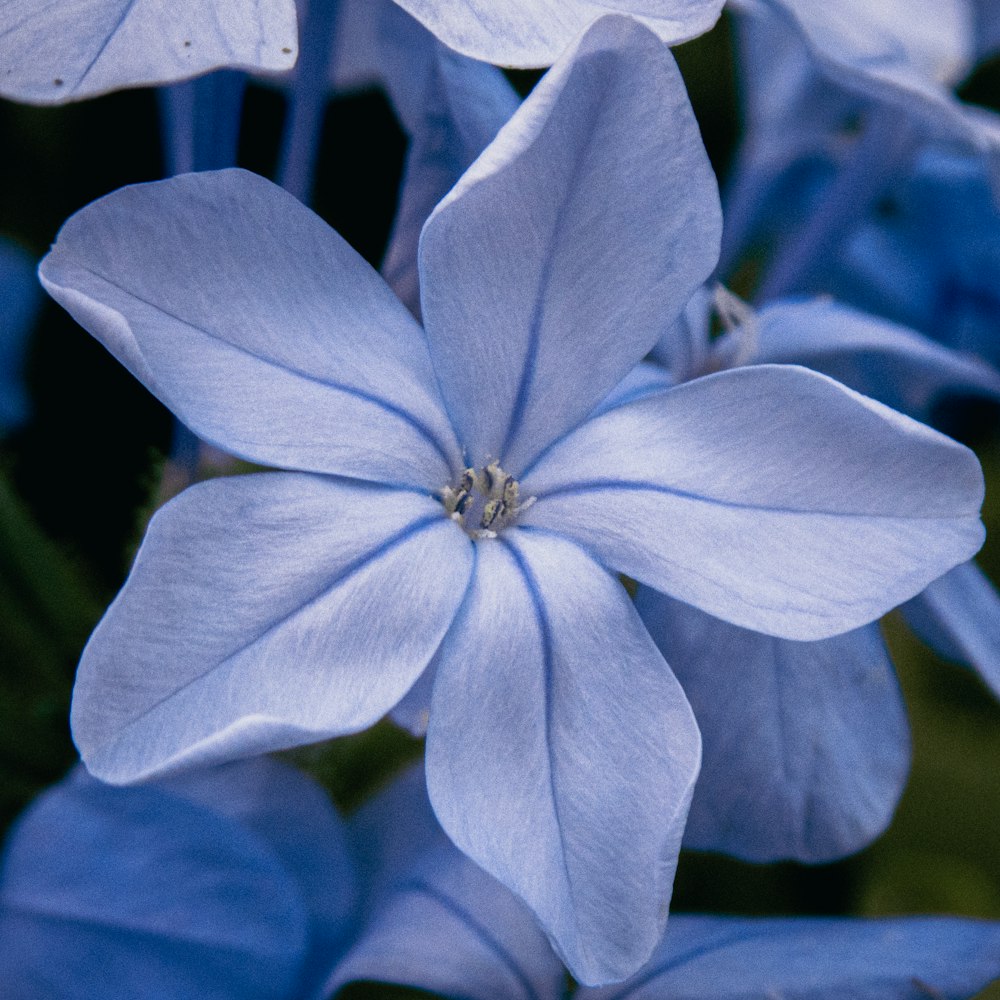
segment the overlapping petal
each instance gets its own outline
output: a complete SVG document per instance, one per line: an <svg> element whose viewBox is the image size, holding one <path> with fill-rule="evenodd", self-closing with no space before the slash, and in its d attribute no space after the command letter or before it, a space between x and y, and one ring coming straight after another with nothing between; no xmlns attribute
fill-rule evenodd
<svg viewBox="0 0 1000 1000"><path fill-rule="evenodd" d="M283 190L246 171L224 170L122 189L81 210L66 223L39 271L46 289L203 439L250 461L439 490L462 459L436 390L426 342L420 328L379 277L335 232Z"/></svg>
<svg viewBox="0 0 1000 1000"><path fill-rule="evenodd" d="M294 0L227 0L223 5L200 0L174 0L168 6L155 0L75 0L71 2L44 2L40 0L5 0L0 18L0 96L37 103L51 104L92 96L123 87L148 85L185 79L222 66L284 71L296 62L297 40Z"/></svg>
<svg viewBox="0 0 1000 1000"><path fill-rule="evenodd" d="M522 478L522 490L539 498L521 522L559 531L595 552L606 565L737 625L789 639L820 639L863 625L921 590L930 581L975 554L985 535L977 514L983 497L982 475L973 453L944 436L816 373L791 366L753 366L705 377L590 420L557 444Z"/></svg>
<svg viewBox="0 0 1000 1000"><path fill-rule="evenodd" d="M549 74L429 219L420 242L422 310L446 403L472 463L496 456L514 476L549 442L588 414L651 348L716 262L720 223L716 186L682 82L671 54L653 34L632 20L611 17L600 20Z"/></svg>
<svg viewBox="0 0 1000 1000"><path fill-rule="evenodd" d="M1000 698L1000 595L994 585L972 561L957 567L934 582L900 609L907 621L920 637L945 657L973 667L996 697Z"/></svg>
<svg viewBox="0 0 1000 1000"><path fill-rule="evenodd" d="M925 419L932 405L947 394L973 394L1000 401L1000 373L976 357L953 351L913 331L829 300L778 302L759 311L759 337L755 360L764 363L798 364L820 372L911 416Z"/></svg>
<svg viewBox="0 0 1000 1000"><path fill-rule="evenodd" d="M576 978L593 984L629 976L648 956L664 927L680 839L700 756L697 729L678 683L653 645L620 584L571 543L557 537L514 530L501 540L480 546L470 592L440 653L427 744L428 786L436 814L455 845L529 903Z"/></svg>
<svg viewBox="0 0 1000 1000"><path fill-rule="evenodd" d="M500 5L485 0L460 0L446 4L436 0L397 0L401 6L423 23L449 46L469 56L504 66L538 67L551 65L589 23L613 11L638 17L667 42L672 44L687 40L708 31L716 21L722 8L722 0L617 0L613 3L588 0L515 0Z"/></svg>
<svg viewBox="0 0 1000 1000"><path fill-rule="evenodd" d="M410 986L443 995L482 1000L510 997L519 1000L560 1000L564 991L564 971L530 911L503 886L455 849L439 826L427 800L423 769L418 766L403 776L362 810L351 825L359 849L374 860L367 883L376 887L369 895L369 920L354 946L339 964L328 987L328 995L345 984L365 980Z"/></svg>
<svg viewBox="0 0 1000 1000"><path fill-rule="evenodd" d="M759 863L791 858L807 862L826 862L861 849L886 828L900 796L909 770L909 743L905 709L889 656L876 624L817 642L792 642L733 626L647 588L640 588L635 602L649 632L678 677L691 704L703 738L703 761L685 833L685 845L695 849L720 851Z"/></svg>
<svg viewBox="0 0 1000 1000"><path fill-rule="evenodd" d="M122 789L100 784L79 768L65 782L43 795L16 824L7 843L0 880L0 968L5 998L28 1000L44 995L86 1000L99 996L195 996L213 1000L286 1000L318 985L308 970L311 948L322 952L328 940L314 934L294 853L309 855L327 865L344 879L325 883L328 890L351 899L355 893L339 820L318 789L290 769L268 760L255 760L161 785ZM231 801L235 797L267 804L268 814L252 825L244 822L247 810ZM291 852L281 813L296 817L297 850ZM191 795L189 785L203 786Z"/></svg>
<svg viewBox="0 0 1000 1000"><path fill-rule="evenodd" d="M675 916L654 960L630 983L602 990L579 990L575 1000L750 1000L775 996L787 1000L829 1000L833 996L858 1000L925 1000L929 997L969 998L1000 975L1000 923L944 918L918 918L883 920L809 919L749 919L703 916Z"/></svg>
<svg viewBox="0 0 1000 1000"><path fill-rule="evenodd" d="M462 599L473 560L469 540L443 513L437 501L418 494L302 474L273 473L211 481L192 488L159 511L152 521L127 584L92 636L79 667L72 712L73 736L90 771L107 781L124 782L187 766L231 759L356 731L376 721L402 697L433 656Z"/></svg>

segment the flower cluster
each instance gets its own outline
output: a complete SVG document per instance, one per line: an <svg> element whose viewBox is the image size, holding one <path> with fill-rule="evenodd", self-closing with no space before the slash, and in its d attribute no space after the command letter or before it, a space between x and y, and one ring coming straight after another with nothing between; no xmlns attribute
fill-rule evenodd
<svg viewBox="0 0 1000 1000"><path fill-rule="evenodd" d="M972 560L984 542L984 476L974 452L934 427L941 400L971 397L1000 404L1000 289L992 288L1000 118L956 98L953 86L990 47L992 23L962 0L914 16L909 5L732 0L747 126L723 200L671 45L705 34L719 18L723 0L656 0L644 4L533 0L242 0L225 5L11 0L0 14L0 95L22 102L63 103L131 86L160 85L166 179L112 190L69 217L37 270L44 290L176 416L165 485L124 584L82 649L69 719L83 765L31 807L11 832L0 877L0 976L14 995L327 998L359 980L404 985L452 996L564 998L568 969L578 998L969 996L1000 973L1000 924L956 919L748 919L668 914L681 845L753 861L829 862L865 847L888 826L910 767L906 714L878 619L895 607L942 656L967 664L1000 697L1000 595ZM321 176L320 138L328 95L373 86L386 93L410 142L381 275L308 206ZM424 764L363 805L347 827L312 781L264 755L365 732L387 716L424 743ZM283 98L287 108L274 182L236 165L250 120L241 110L249 85ZM17 256L0 256L0 295L10 286L12 340L23 341L35 308ZM0 383L0 428L24 417L20 354ZM500 67L547 67L523 101Z"/></svg>

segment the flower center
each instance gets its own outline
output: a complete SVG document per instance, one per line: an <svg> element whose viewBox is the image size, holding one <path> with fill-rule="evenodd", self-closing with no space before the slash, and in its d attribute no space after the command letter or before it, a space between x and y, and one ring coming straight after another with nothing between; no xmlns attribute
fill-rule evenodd
<svg viewBox="0 0 1000 1000"><path fill-rule="evenodd" d="M502 469L495 459L478 471L472 468L465 469L455 485L446 486L438 496L449 516L460 524L471 538L495 538L498 532L515 521L518 515L536 502L533 496L521 501L519 483Z"/></svg>

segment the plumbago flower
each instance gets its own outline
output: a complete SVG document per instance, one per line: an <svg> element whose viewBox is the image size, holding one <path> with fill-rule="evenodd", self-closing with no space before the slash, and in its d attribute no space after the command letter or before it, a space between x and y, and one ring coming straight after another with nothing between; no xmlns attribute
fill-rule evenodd
<svg viewBox="0 0 1000 1000"><path fill-rule="evenodd" d="M127 790L102 784L78 767L61 783L43 794L14 824L0 860L0 975L6 1000L35 1000L42 996L87 1000L96 996L132 997L156 995L203 1000L320 1000L323 980L354 934L359 894L345 827L320 788L291 768L263 758L191 773Z"/></svg>
<svg viewBox="0 0 1000 1000"><path fill-rule="evenodd" d="M0 96L33 103L52 104L99 95L115 89L182 80L221 66L280 71L294 66L297 49L295 0L228 0L224 5L200 0L175 0L168 7L153 0L84 0L74 3L47 3L42 0L5 0L0 16Z"/></svg>
<svg viewBox="0 0 1000 1000"><path fill-rule="evenodd" d="M738 626L646 587L640 587L636 606L661 651L673 667L693 707L703 738L703 766L693 800L684 842L692 848L725 851L756 862L792 858L810 862L827 861L862 848L886 827L902 791L909 767L909 742L905 709L889 655L877 623L817 642L797 642ZM653 355L678 382L741 365L785 363L803 365L833 377L912 416L926 418L935 402L948 394L973 394L1000 401L1000 374L975 358L956 353L914 332L827 300L776 302L754 313L719 287L715 297L706 289L692 298L681 321L659 341ZM995 695L1000 696L1000 596L974 563L968 562L943 575L903 607L904 614L945 654L974 666ZM730 330L711 342L708 325L714 305ZM728 685L720 689L718 663L739 664Z"/></svg>
<svg viewBox="0 0 1000 1000"><path fill-rule="evenodd" d="M646 959L663 929L676 855L699 758L698 735L686 700L615 575L620 571L738 624L796 638L820 638L868 622L974 552L982 542L980 469L969 450L817 374L775 366L723 373L651 397L637 380L602 403L652 346L714 264L720 227L717 190L670 51L637 22L612 16L597 22L551 71L425 224L419 250L423 331L383 283L329 228L283 191L243 171L191 175L114 193L71 218L41 269L44 285L203 439L252 460L294 470L213 481L188 490L154 517L127 583L84 650L71 719L84 760L95 775L118 783L360 730L394 707L427 723L427 781L435 811L453 842L532 907L576 977L590 983L625 978Z"/></svg>

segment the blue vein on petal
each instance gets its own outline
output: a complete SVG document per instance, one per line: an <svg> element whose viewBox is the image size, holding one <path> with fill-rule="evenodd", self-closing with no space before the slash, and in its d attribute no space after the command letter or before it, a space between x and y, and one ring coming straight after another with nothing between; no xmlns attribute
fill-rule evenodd
<svg viewBox="0 0 1000 1000"><path fill-rule="evenodd" d="M358 556L350 562L317 594L267 626L265 629L217 662L210 664L206 670L169 692L122 725L118 732L118 738L138 722L186 689L201 681L212 672L224 666L236 657L259 642L290 619L321 600L352 575L400 544L435 525L447 525L451 522L441 514L432 514L414 521L388 538L378 546Z"/></svg>
<svg viewBox="0 0 1000 1000"><path fill-rule="evenodd" d="M447 467L452 468L452 460L445 447L431 429L409 411L374 394L345 384L326 380L306 374L275 359L258 355L246 348L217 336L195 324L186 320L156 303L150 301L127 289L103 275L75 261L75 267L117 289L128 297L172 319L186 327L228 348L308 382L353 396L377 406L407 423L426 439L444 460ZM133 332L134 342L145 359L145 354L139 341ZM115 310L123 319L131 331L133 326L119 311Z"/></svg>
<svg viewBox="0 0 1000 1000"><path fill-rule="evenodd" d="M555 768L550 735L553 727L552 712L553 697L552 686L553 661L554 656L550 625L538 584L523 555L508 539L500 538L501 542L512 557L523 579L532 602L542 642L543 654L543 672L545 699L545 742L548 764L548 774L555 820L560 842L560 857L572 908L575 916L574 889L568 866L564 834L555 785Z"/></svg>
<svg viewBox="0 0 1000 1000"><path fill-rule="evenodd" d="M655 492L683 499L732 509L795 515L847 518L866 518L911 521L915 520L944 521L966 520L972 518L978 519L978 514L960 512L933 514L858 512L838 510L824 510L776 506L764 503L749 503L723 499L651 482L608 478L604 479L583 480L554 487L546 491L538 491L536 495L538 502L554 497L606 490L630 492Z"/></svg>
<svg viewBox="0 0 1000 1000"><path fill-rule="evenodd" d="M500 450L501 457L506 454L523 422L529 393L534 381L541 336L541 328L545 307L545 291L548 287L556 255L551 249L545 256L533 307L529 330L529 338L517 392L512 408L508 429ZM575 160L556 214L555 226L548 246L554 247L560 242L566 221L566 209L571 199L585 159L594 138L594 128L585 137L583 148ZM578 65L573 71L574 77L580 70Z"/></svg>
<svg viewBox="0 0 1000 1000"><path fill-rule="evenodd" d="M76 82L72 89L72 93L76 93L106 50L112 39L122 26L136 4L137 0L129 0L116 22L108 33L95 54Z"/></svg>
<svg viewBox="0 0 1000 1000"><path fill-rule="evenodd" d="M431 899L469 928L491 952L493 952L515 977L529 1000L540 1000L527 976L520 967L512 955L495 936L468 911L452 898L439 891L422 879L413 879L396 888L397 894L414 893L424 895Z"/></svg>

